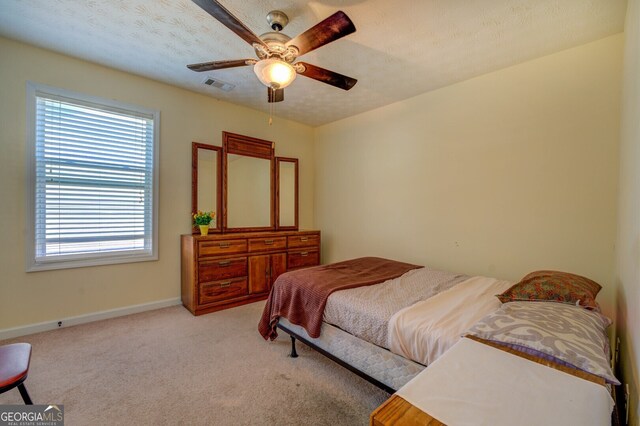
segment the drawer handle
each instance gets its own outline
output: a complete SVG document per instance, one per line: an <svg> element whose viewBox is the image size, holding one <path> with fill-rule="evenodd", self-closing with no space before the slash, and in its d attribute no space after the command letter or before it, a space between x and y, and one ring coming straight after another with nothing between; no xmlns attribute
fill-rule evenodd
<svg viewBox="0 0 640 426"><path fill-rule="evenodd" d="M230 247L230 243L226 242L220 242L219 244L219 248L228 248Z"/></svg>
<svg viewBox="0 0 640 426"><path fill-rule="evenodd" d="M308 256L308 252L304 251L306 252L300 252L300 256Z"/></svg>
<svg viewBox="0 0 640 426"><path fill-rule="evenodd" d="M219 261L218 264L219 266L224 267L229 266L231 263L231 261L229 260L225 261Z"/></svg>
<svg viewBox="0 0 640 426"><path fill-rule="evenodd" d="M300 237L300 241L305 242L303 241L308 241L308 237Z"/></svg>
<svg viewBox="0 0 640 426"><path fill-rule="evenodd" d="M264 243L266 245L272 245L274 244L274 240L265 240Z"/></svg>
<svg viewBox="0 0 640 426"><path fill-rule="evenodd" d="M231 281L228 281L220 283L220 288L225 288L230 287L231 283Z"/></svg>

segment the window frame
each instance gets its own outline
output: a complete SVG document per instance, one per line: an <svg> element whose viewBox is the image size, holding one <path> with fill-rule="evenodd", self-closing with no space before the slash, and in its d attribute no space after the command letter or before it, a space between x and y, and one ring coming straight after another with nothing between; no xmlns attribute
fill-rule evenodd
<svg viewBox="0 0 640 426"><path fill-rule="evenodd" d="M159 147L160 111L118 101L75 92L38 83L27 81L26 144L25 156L26 164L26 216L25 228L26 240L26 271L31 272L49 270L74 268L158 260L159 170ZM36 261L36 238L34 225L36 213L36 157L37 97L49 95L67 98L71 101L91 104L95 107L147 115L151 116L153 121L152 174L152 216L151 249L122 252L89 253L76 255L54 256L54 258Z"/></svg>

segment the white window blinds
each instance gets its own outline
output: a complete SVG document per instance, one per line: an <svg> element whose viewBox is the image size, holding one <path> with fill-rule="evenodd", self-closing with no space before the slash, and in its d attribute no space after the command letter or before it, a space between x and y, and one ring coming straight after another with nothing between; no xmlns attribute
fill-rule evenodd
<svg viewBox="0 0 640 426"><path fill-rule="evenodd" d="M34 232L35 242L34 259L36 264L99 257L149 255L153 254L154 218L154 114L116 108L50 94L35 92L35 227Z"/></svg>

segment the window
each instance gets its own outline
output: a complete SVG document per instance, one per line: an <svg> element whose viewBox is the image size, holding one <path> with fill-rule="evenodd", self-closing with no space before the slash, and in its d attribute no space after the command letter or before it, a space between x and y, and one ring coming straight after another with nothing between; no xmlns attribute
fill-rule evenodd
<svg viewBox="0 0 640 426"><path fill-rule="evenodd" d="M29 220L27 270L32 271L150 260L157 260L157 161L159 112L103 99L94 98L28 82L28 184L30 192L28 199Z"/></svg>

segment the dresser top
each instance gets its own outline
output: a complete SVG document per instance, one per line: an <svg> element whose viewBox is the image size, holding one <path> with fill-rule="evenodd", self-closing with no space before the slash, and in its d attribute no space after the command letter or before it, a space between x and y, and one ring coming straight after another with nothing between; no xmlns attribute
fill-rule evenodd
<svg viewBox="0 0 640 426"><path fill-rule="evenodd" d="M181 238L193 238L197 240L209 240L226 239L249 238L279 237L305 235L320 234L320 230L302 230L294 231L289 230L285 231L265 231L243 232L213 233L210 232L206 237L199 234L183 234Z"/></svg>

